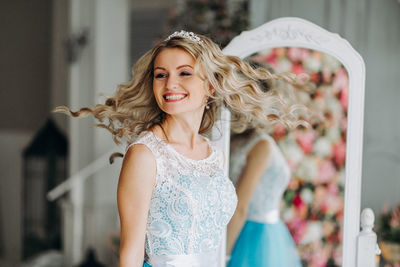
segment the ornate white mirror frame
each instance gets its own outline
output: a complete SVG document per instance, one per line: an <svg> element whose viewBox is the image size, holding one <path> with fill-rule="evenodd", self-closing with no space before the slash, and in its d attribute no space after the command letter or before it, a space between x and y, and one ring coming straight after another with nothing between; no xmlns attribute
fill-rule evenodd
<svg viewBox="0 0 400 267"><path fill-rule="evenodd" d="M338 59L347 70L349 78L349 88L348 121L346 150L345 187L345 202L344 211L343 234L342 267L356 267L357 243L357 237L360 231L361 168L362 162L364 98L365 76L365 66L362 58L347 41L336 34L330 32L306 20L292 17L286 17L271 21L253 30L243 32L232 40L228 46L223 50L224 54L237 56L243 58L262 50L279 47L301 47L324 52ZM229 112L223 110L221 121L226 122L222 126L223 138L219 145L229 154Z"/></svg>

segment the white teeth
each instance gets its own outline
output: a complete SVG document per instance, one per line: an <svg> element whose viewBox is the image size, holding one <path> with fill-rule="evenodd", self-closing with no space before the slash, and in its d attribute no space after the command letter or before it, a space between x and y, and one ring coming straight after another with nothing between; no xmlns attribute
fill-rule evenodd
<svg viewBox="0 0 400 267"><path fill-rule="evenodd" d="M182 99L186 96L184 95L180 95L181 94L177 95L169 95L165 96L165 99L168 100L177 100Z"/></svg>

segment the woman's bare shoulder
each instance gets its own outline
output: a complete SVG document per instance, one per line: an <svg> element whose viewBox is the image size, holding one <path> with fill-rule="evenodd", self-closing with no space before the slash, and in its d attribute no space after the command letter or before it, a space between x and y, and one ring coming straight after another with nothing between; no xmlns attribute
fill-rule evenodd
<svg viewBox="0 0 400 267"><path fill-rule="evenodd" d="M153 166L155 167L155 157L150 149L144 144L135 144L130 146L126 152L124 157L124 161L123 165L127 165L146 166L150 167Z"/></svg>

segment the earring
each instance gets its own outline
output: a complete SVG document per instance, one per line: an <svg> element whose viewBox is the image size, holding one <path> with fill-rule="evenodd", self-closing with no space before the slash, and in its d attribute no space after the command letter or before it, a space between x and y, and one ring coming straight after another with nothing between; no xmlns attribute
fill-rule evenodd
<svg viewBox="0 0 400 267"><path fill-rule="evenodd" d="M210 109L210 106L207 98L206 103L205 109L208 109L206 110Z"/></svg>

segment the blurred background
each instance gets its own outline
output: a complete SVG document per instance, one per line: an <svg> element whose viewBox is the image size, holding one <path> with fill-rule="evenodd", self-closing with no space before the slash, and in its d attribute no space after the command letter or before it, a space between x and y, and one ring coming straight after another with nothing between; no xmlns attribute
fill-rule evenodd
<svg viewBox="0 0 400 267"><path fill-rule="evenodd" d="M119 226L116 202L116 191L121 160L117 159L111 167L107 161L111 152L124 151L124 146L116 147L109 133L92 127L95 122L92 118L70 120L64 115L52 114L50 110L59 105L66 105L74 109L85 106L92 106L104 100L104 95L111 95L119 84L131 79L131 65L156 42L175 30L185 29L208 35L223 47L241 31L251 29L278 17L291 16L304 18L348 40L364 59L366 66L365 110L361 208L369 207L374 210L378 221L378 238L400 244L400 125L399 112L400 91L398 79L400 72L400 2L396 0L373 1L369 0L115 0L35 0L1 0L0 5L0 113L2 117L0 121L0 266L96 266L94 262L107 266L117 266L118 234ZM72 180L53 194L50 202L46 197L46 193L72 175ZM308 266L336 266L337 262L325 260ZM300 200L294 197L291 201L297 206ZM46 260L53 265L45 265Z"/></svg>

